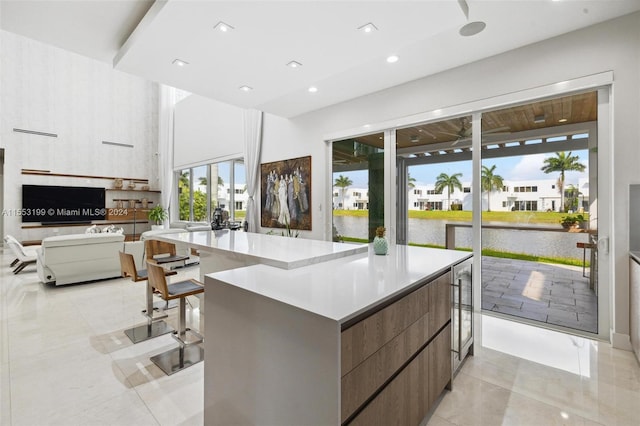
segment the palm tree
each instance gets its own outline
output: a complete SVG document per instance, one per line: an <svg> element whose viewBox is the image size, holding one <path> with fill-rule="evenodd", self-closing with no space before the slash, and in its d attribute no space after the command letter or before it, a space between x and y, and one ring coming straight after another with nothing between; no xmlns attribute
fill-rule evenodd
<svg viewBox="0 0 640 426"><path fill-rule="evenodd" d="M490 168L486 166L482 166L481 185L482 190L487 192L487 197L488 205L487 211L491 211L490 208L490 192L495 189L499 191L501 190L504 184L503 182L503 178L499 175L494 174L497 165L494 165Z"/></svg>
<svg viewBox="0 0 640 426"><path fill-rule="evenodd" d="M208 181L206 176L203 176L199 178L199 185L202 186L207 186Z"/></svg>
<svg viewBox="0 0 640 426"><path fill-rule="evenodd" d="M339 176L335 181L334 186L341 188L342 196L342 204L344 210L344 199L346 188L353 184L352 180L347 176L339 175Z"/></svg>
<svg viewBox="0 0 640 426"><path fill-rule="evenodd" d="M586 169L585 165L579 162L579 156L572 156L572 152L567 153L563 152L556 152L556 156L547 158L544 161L544 166L540 169L547 174L555 172L561 172L558 181L558 189L561 195L561 199L559 211L564 211L564 193L565 171L577 171L582 172Z"/></svg>
<svg viewBox="0 0 640 426"><path fill-rule="evenodd" d="M450 196L454 189L457 188L462 192L462 185L458 178L462 176L462 173L457 173L450 176L445 173L441 173L437 178L437 180L435 183L435 190L440 193L446 188L448 191L448 208L450 211L451 207Z"/></svg>
<svg viewBox="0 0 640 426"><path fill-rule="evenodd" d="M415 188L415 184L416 180L415 178L410 176L410 174L408 174L407 183L408 189L410 190Z"/></svg>

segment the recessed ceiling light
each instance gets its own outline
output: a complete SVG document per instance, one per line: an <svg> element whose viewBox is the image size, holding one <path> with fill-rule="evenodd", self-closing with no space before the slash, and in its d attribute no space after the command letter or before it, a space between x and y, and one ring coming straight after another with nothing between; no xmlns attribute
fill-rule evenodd
<svg viewBox="0 0 640 426"><path fill-rule="evenodd" d="M563 119L559 119L558 122L561 123L567 122L569 120L566 118L561 118Z"/></svg>
<svg viewBox="0 0 640 426"><path fill-rule="evenodd" d="M291 61L285 65L289 66L287 67L294 68L298 68L302 66L302 64L296 61Z"/></svg>
<svg viewBox="0 0 640 426"><path fill-rule="evenodd" d="M318 88L314 86L312 86L308 88L308 91L311 93L316 93L318 90Z"/></svg>
<svg viewBox="0 0 640 426"><path fill-rule="evenodd" d="M395 55L390 55L392 56L387 57L386 61L389 63L394 63L398 61L399 59L399 57Z"/></svg>
<svg viewBox="0 0 640 426"><path fill-rule="evenodd" d="M234 27L221 21L214 26L214 29L219 31L222 32L227 32L234 29Z"/></svg>
<svg viewBox="0 0 640 426"><path fill-rule="evenodd" d="M178 59L174 59L172 63L173 64L180 67L185 67L183 66L189 65L189 63L185 61Z"/></svg>
<svg viewBox="0 0 640 426"><path fill-rule="evenodd" d="M378 30L376 26L372 23L368 23L366 24L361 26L357 28L359 30L363 32L364 33L371 33Z"/></svg>
<svg viewBox="0 0 640 426"><path fill-rule="evenodd" d="M537 124L545 123L546 120L544 115L536 115L534 118L534 123Z"/></svg>
<svg viewBox="0 0 640 426"><path fill-rule="evenodd" d="M239 90L246 92L252 91L253 89L252 87L245 85L240 87L239 86Z"/></svg>
<svg viewBox="0 0 640 426"><path fill-rule="evenodd" d="M486 23L481 21L474 21L476 22L471 22L467 24L460 28L459 34L465 37L473 36L483 31L486 27Z"/></svg>

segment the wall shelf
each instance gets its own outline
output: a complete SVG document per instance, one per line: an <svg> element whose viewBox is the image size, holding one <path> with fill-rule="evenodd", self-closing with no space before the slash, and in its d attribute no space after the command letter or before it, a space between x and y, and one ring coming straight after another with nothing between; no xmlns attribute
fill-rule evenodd
<svg viewBox="0 0 640 426"><path fill-rule="evenodd" d="M87 179L106 179L110 180L121 179L131 181L138 183L143 183L148 184L149 180L148 179L136 178L117 176L106 176L84 175L78 174L56 173L47 170L27 169L21 169L21 173L24 175L35 175L46 176L65 177L69 177Z"/></svg>

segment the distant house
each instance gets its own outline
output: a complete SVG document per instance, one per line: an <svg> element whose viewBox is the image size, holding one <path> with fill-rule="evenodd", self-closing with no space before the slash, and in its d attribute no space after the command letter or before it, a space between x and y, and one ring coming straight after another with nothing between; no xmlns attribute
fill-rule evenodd
<svg viewBox="0 0 640 426"><path fill-rule="evenodd" d="M490 195L491 211L558 211L561 198L557 186L557 179L540 179L538 180L504 180L504 185L501 191L492 191ZM447 205L448 195L445 189L441 194L434 190L434 185L422 185L416 184L414 188L408 189L408 210L448 210ZM368 188L350 187L344 192L344 204L341 190L333 190L333 204L335 209L354 210L368 210ZM572 198L576 201L574 210L589 211L589 183L587 178L582 178L575 182L565 182L565 201ZM452 204L462 204L462 210L471 210L472 200L471 182L462 182L462 191L455 189L452 193L450 198ZM484 191L482 197L483 209L487 210L487 194Z"/></svg>

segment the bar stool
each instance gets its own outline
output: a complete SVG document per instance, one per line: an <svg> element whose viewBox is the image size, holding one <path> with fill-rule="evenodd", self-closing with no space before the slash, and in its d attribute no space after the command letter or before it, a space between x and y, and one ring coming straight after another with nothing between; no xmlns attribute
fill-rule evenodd
<svg viewBox="0 0 640 426"><path fill-rule="evenodd" d="M170 375L197 363L204 359L204 349L198 344L203 342L203 336L196 332L186 327L186 296L204 293L204 287L197 281L192 279L171 284L167 283L162 267L147 260L147 267L150 286L159 290L162 298L168 302L170 300L179 299L179 323L178 330L173 332L172 337L178 342L179 347L170 350L154 356L150 358L165 374ZM195 336L195 340L187 341L187 332Z"/></svg>
<svg viewBox="0 0 640 426"><path fill-rule="evenodd" d="M145 240L145 255L147 261L152 261L156 264L165 264L179 262L183 262L189 259L189 256L179 255L176 254L176 248L175 244L163 241L150 239L151 240Z"/></svg>
<svg viewBox="0 0 640 426"><path fill-rule="evenodd" d="M142 311L147 320L147 324L134 327L123 331L134 344L162 335L169 333L175 330L163 320L169 316L166 314L161 314L155 315L153 304L153 293L151 286L147 285L146 294L146 309ZM128 253L119 252L122 277L130 277L133 282L147 281L148 277L147 270L137 270L133 255ZM178 272L163 270L165 275L176 275Z"/></svg>

